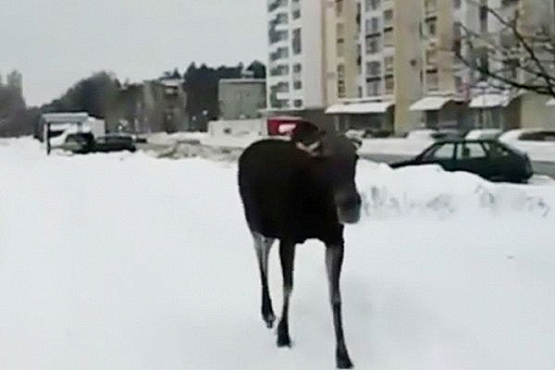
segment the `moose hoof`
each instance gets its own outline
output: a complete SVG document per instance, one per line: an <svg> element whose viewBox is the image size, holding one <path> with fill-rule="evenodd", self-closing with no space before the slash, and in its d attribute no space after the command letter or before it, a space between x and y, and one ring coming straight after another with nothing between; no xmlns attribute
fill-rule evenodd
<svg viewBox="0 0 555 370"><path fill-rule="evenodd" d="M277 343L278 347L291 347L291 342L289 334L288 326L287 326L286 322L282 321L280 321L277 331Z"/></svg>
<svg viewBox="0 0 555 370"><path fill-rule="evenodd" d="M277 346L281 348L288 347L290 348L291 346L291 342L290 338L288 334L284 335L282 335L278 334L277 342Z"/></svg>
<svg viewBox="0 0 555 370"><path fill-rule="evenodd" d="M339 354L336 356L337 368L340 369L352 369L354 366L349 357L347 354Z"/></svg>
<svg viewBox="0 0 555 370"><path fill-rule="evenodd" d="M263 319L265 323L267 328L269 329L273 328L273 326L275 319L276 319L274 314L266 314L268 315L263 315Z"/></svg>

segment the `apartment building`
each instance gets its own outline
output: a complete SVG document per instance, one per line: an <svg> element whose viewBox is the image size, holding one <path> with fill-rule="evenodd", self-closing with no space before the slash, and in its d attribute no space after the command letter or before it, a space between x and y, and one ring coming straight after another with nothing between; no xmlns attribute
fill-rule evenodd
<svg viewBox="0 0 555 370"><path fill-rule="evenodd" d="M487 10L486 6L494 9L507 19L519 13L519 27L529 33L536 32L538 28L554 33L553 1L548 0L273 0L269 2L270 56L270 76L268 80L268 101L271 109L291 109L324 108L327 115L333 117L337 128L350 127L405 132L418 127L447 128L495 127L510 128L528 124L535 125L543 117L547 117L553 108L545 104L548 99L501 86L462 63L455 55L459 54L479 63L486 63L493 68L506 70L507 77L525 79L514 67L518 55L493 55L483 46L469 48L464 38L466 32L482 35L487 41L503 45L513 42L511 33L503 32L504 26Z"/></svg>
<svg viewBox="0 0 555 370"><path fill-rule="evenodd" d="M320 0L268 0L268 35L269 53L267 87L267 98L268 110L276 112L288 112L296 110L317 109L323 109L326 105L324 79L324 12L325 4Z"/></svg>

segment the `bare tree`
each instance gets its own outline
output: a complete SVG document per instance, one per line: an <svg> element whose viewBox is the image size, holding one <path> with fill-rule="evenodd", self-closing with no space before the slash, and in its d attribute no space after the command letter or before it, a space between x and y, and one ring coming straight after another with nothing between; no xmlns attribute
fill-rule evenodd
<svg viewBox="0 0 555 370"><path fill-rule="evenodd" d="M523 18L519 1L506 1L510 3L515 3L513 12L508 12L485 5L486 1L467 0L470 6L475 6L479 8L481 22L491 20L499 26L494 32L484 32L483 27L479 30L460 24L458 47L454 47L456 56L467 66L479 74L478 80L487 81L493 86L503 90L512 89L530 91L543 95L555 97L555 36L549 24L553 24L553 18L549 17L551 22L542 22ZM534 6L546 6L552 17L553 5L546 2L541 5L539 0ZM542 9L536 9L536 13L541 13Z"/></svg>

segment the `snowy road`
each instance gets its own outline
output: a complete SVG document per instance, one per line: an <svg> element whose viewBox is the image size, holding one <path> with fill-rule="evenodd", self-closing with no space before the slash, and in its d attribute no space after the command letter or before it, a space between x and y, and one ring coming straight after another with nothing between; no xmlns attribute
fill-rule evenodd
<svg viewBox="0 0 555 370"><path fill-rule="evenodd" d="M311 242L299 248L290 322L293 350L278 350L259 316L259 286L255 260L236 190L234 165L197 159L175 161L154 159L140 153L46 158L30 141L0 141L0 370L42 369L202 369L333 369L333 327L328 302L322 246ZM359 168L358 184L365 198L365 217L359 225L348 228L343 287L345 330L351 355L358 369L487 370L552 370L555 363L555 186L492 185L466 173L446 174L434 167L394 171L365 162ZM271 285L277 312L281 299L279 264L274 252L271 268Z"/></svg>

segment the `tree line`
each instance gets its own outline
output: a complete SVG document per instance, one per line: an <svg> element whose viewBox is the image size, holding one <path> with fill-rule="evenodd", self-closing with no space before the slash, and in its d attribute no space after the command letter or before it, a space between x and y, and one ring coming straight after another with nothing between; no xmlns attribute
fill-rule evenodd
<svg viewBox="0 0 555 370"><path fill-rule="evenodd" d="M27 107L20 88L0 82L0 136L16 136L36 134L40 117L43 113L56 112L86 112L92 116L103 119L120 104L123 99L121 95L126 93L124 87L126 83L121 81L113 74L102 70L77 82L59 97L39 107ZM240 78L247 74L253 78L266 78L266 66L257 60L245 67L242 63L235 66L224 66L212 67L205 64L198 65L192 62L183 72L176 69L162 73L160 78L177 78L183 80L183 88L187 95L187 105L186 109L189 116L208 119L214 119L219 116L218 87L220 79Z"/></svg>

